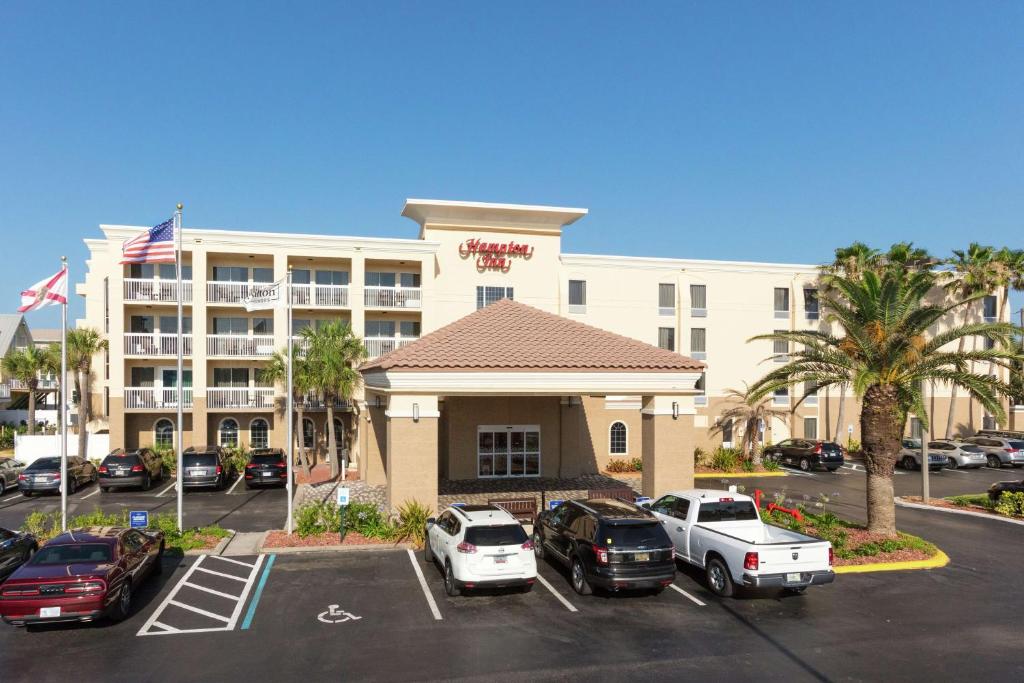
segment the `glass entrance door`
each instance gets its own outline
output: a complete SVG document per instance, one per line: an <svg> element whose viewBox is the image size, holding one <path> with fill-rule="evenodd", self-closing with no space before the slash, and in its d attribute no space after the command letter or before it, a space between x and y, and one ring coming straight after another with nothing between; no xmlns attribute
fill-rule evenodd
<svg viewBox="0 0 1024 683"><path fill-rule="evenodd" d="M540 431L537 425L483 425L478 428L478 477L485 478L540 476Z"/></svg>

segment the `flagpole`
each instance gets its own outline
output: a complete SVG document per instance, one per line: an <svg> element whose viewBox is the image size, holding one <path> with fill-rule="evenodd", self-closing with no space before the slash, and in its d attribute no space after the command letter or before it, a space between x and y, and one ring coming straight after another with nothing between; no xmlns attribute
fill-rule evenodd
<svg viewBox="0 0 1024 683"><path fill-rule="evenodd" d="M67 298L66 293L62 305L61 350L61 370L59 386L59 411L61 431L61 525L62 531L67 531L67 501L68 483L67 460L67 413L66 409L67 397L66 383L67 375ZM65 287L69 276L66 255L61 258ZM79 400L86 400L85 396L80 396ZM84 429L86 425L82 424L78 429Z"/></svg>
<svg viewBox="0 0 1024 683"><path fill-rule="evenodd" d="M292 281L292 267L289 263L286 282L287 312L287 344L288 350L286 400L287 440L287 521L286 528L288 536L292 534L293 524L293 458L294 454L293 395L293 361L292 324L292 297L291 293Z"/></svg>
<svg viewBox="0 0 1024 683"><path fill-rule="evenodd" d="M182 332L183 322L182 281L182 203L178 203L174 216L175 250L176 277L177 321L176 349L177 353L176 391L177 423L176 457L177 520L177 528L179 532L183 531L183 488L182 484L183 448L183 411L184 395L183 372L183 336Z"/></svg>

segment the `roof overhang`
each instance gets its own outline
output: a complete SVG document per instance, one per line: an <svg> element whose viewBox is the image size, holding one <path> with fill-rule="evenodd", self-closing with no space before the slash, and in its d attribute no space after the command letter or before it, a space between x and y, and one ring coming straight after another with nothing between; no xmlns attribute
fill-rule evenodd
<svg viewBox="0 0 1024 683"><path fill-rule="evenodd" d="M558 230L588 214L588 209L564 207L424 199L408 198L402 211L402 215L416 221L422 228L428 225L435 227L480 227Z"/></svg>
<svg viewBox="0 0 1024 683"><path fill-rule="evenodd" d="M616 395L698 395L696 385L703 373L699 371L643 372L623 372L481 371L469 372L447 371L401 371L374 369L363 372L365 389L385 393L489 396Z"/></svg>

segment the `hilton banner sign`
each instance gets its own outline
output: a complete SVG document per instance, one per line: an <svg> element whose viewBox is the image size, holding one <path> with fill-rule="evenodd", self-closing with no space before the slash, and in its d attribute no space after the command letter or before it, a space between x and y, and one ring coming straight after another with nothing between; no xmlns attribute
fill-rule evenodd
<svg viewBox="0 0 1024 683"><path fill-rule="evenodd" d="M508 242L485 242L480 239L469 239L459 245L459 255L464 259L475 257L477 271L495 270L508 273L514 256L526 260L532 257L534 251L534 247L512 241Z"/></svg>

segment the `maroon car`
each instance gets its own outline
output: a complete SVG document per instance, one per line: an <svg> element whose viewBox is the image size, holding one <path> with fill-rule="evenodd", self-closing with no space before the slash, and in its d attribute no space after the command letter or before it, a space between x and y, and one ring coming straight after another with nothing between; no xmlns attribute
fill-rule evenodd
<svg viewBox="0 0 1024 683"><path fill-rule="evenodd" d="M115 621L123 619L130 613L132 591L148 574L161 572L164 541L163 532L109 527L89 527L65 532L46 543L29 561L14 572L0 587L0 617L9 624L20 625L60 622L87 622L106 616Z"/></svg>

